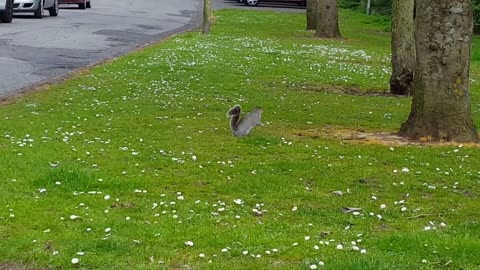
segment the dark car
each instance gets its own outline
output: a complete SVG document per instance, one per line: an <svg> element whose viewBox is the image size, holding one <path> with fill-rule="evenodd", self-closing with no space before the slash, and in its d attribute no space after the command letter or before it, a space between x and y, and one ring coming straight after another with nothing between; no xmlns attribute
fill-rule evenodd
<svg viewBox="0 0 480 270"><path fill-rule="evenodd" d="M297 4L305 6L307 1L308 0L243 0L243 3L248 6L255 6L259 4L261 2L273 2L290 3L297 3Z"/></svg>
<svg viewBox="0 0 480 270"><path fill-rule="evenodd" d="M13 15L13 0L0 0L0 22L9 23L12 21Z"/></svg>
<svg viewBox="0 0 480 270"><path fill-rule="evenodd" d="M59 4L77 4L80 9L91 8L91 1L89 0L58 0Z"/></svg>

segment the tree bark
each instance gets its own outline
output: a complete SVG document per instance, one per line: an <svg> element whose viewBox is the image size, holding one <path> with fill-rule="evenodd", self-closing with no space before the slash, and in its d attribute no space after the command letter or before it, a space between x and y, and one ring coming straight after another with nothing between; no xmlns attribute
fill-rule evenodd
<svg viewBox="0 0 480 270"><path fill-rule="evenodd" d="M412 106L408 120L402 126L399 134L403 136L416 139L427 138L438 140L465 142L477 142L479 138L471 116L471 110L469 88L469 78L470 58L473 24L473 14L471 0L422 0L416 2L416 29L415 33L416 45L416 55L417 59L414 80Z"/></svg>
<svg viewBox="0 0 480 270"><path fill-rule="evenodd" d="M307 8L306 12L307 20L307 25L306 29L309 30L316 30L317 18L318 8L317 10L318 2L320 0L308 0L307 3Z"/></svg>
<svg viewBox="0 0 480 270"><path fill-rule="evenodd" d="M392 56L391 62L392 64L392 74L390 80L390 91L392 94L405 95L410 95L411 89L413 85L413 76L415 64L415 45L414 32L415 28L414 21L414 0L393 0L392 7L392 38L391 42Z"/></svg>
<svg viewBox="0 0 480 270"><path fill-rule="evenodd" d="M203 20L202 30L203 34L208 34L210 33L211 15L211 0L204 0Z"/></svg>
<svg viewBox="0 0 480 270"><path fill-rule="evenodd" d="M337 0L319 0L318 4L317 23L315 34L316 37L325 38L340 38L341 36L338 21L338 15Z"/></svg>
<svg viewBox="0 0 480 270"><path fill-rule="evenodd" d="M367 0L366 14L369 15L371 14L371 0Z"/></svg>

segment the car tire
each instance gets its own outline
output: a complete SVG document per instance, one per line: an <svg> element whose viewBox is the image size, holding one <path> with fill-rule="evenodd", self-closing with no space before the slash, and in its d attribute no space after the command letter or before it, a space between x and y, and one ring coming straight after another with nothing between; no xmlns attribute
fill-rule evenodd
<svg viewBox="0 0 480 270"><path fill-rule="evenodd" d="M37 18L43 18L44 13L43 15L44 10L43 7L44 5L43 0L40 0L36 10L34 12L34 17Z"/></svg>
<svg viewBox="0 0 480 270"><path fill-rule="evenodd" d="M86 0L83 1L83 2L79 4L79 9L86 9Z"/></svg>
<svg viewBox="0 0 480 270"><path fill-rule="evenodd" d="M86 4L86 8L91 8L91 1L88 1Z"/></svg>
<svg viewBox="0 0 480 270"><path fill-rule="evenodd" d="M6 23L11 23L13 18L13 0L8 0L6 3L5 10L1 18L0 19L1 22Z"/></svg>
<svg viewBox="0 0 480 270"><path fill-rule="evenodd" d="M244 0L244 4L247 6L256 6L258 5L260 1L258 0Z"/></svg>
<svg viewBox="0 0 480 270"><path fill-rule="evenodd" d="M58 0L55 0L54 2L54 6L48 9L49 13L50 16L54 17L58 16L59 7L58 2Z"/></svg>

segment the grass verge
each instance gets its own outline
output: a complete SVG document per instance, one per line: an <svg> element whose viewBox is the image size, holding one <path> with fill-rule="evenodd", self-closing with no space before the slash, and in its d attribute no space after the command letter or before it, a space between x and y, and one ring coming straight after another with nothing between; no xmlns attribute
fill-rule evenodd
<svg viewBox="0 0 480 270"><path fill-rule="evenodd" d="M407 117L410 100L406 98L347 94L332 90L345 89L379 92L386 90L389 73L389 36L375 20L357 13L342 11L341 26L345 40L318 40L304 30L305 21L301 14L225 10L217 12L217 22L210 37L193 32L177 36L163 43L95 68L91 72L1 107L0 146L0 261L41 267L107 269L270 269L306 269L323 264L329 269L473 269L479 266L480 231L478 198L480 178L478 149L460 146L400 146L367 145L312 136L298 136L298 132L337 128L374 131L395 131ZM263 107L265 127L257 128L248 138L236 139L230 133L224 112L236 103L248 111L257 105ZM472 105L477 126L479 122L478 67L475 50L472 62ZM362 208L352 213L343 213L343 207ZM331 191L342 191L342 197Z"/></svg>

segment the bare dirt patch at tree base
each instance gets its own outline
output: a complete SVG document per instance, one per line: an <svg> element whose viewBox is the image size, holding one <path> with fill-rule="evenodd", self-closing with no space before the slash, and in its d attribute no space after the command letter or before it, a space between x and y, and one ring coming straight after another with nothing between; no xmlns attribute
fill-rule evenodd
<svg viewBox="0 0 480 270"><path fill-rule="evenodd" d="M305 86L302 90L307 91L319 92L326 93L341 94L357 96L376 96L389 97L406 98L406 95L399 95L390 93L388 89L368 88L364 88L355 86L335 85L329 85L331 84L323 85L310 84Z"/></svg>
<svg viewBox="0 0 480 270"><path fill-rule="evenodd" d="M328 128L324 128L320 129L295 130L293 135L300 137L336 139L342 141L348 141L365 144L376 144L390 146L404 146L408 145L423 146L458 146L460 145L474 147L480 147L480 144L474 143L460 143L440 141L435 141L428 137L423 137L418 140L413 140L402 137L395 133L387 132L369 132L361 130L340 129Z"/></svg>

